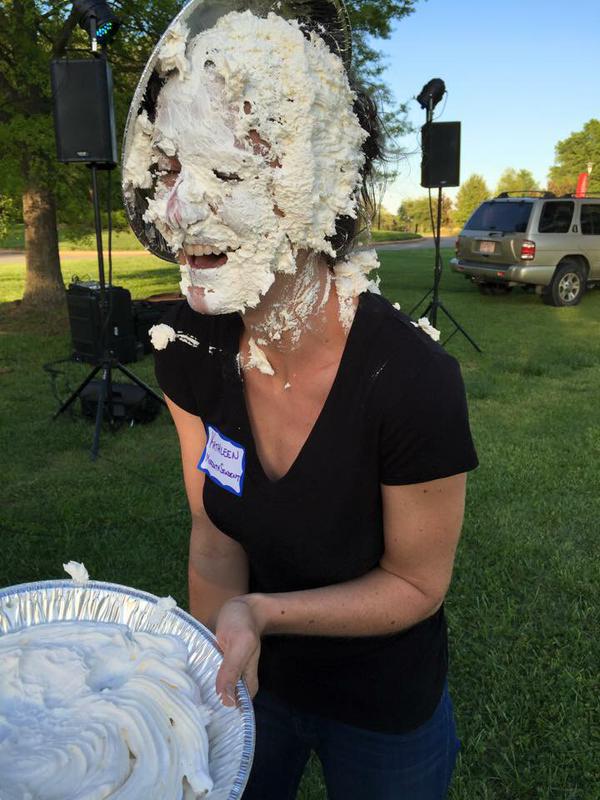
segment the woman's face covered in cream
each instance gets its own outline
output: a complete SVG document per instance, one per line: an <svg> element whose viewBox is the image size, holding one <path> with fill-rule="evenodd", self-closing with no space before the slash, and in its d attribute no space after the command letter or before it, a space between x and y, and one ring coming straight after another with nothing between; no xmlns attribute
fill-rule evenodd
<svg viewBox="0 0 600 800"><path fill-rule="evenodd" d="M125 187L154 189L144 218L159 230L181 263L181 286L194 310L213 314L240 312L256 306L272 284L276 272L294 273L299 250L335 255L327 239L335 233L335 219L341 215L356 216L356 191L364 158L361 147L367 136L353 110L353 97L342 62L314 32L308 40L298 25L271 13L265 20L248 11L227 13L214 27L189 40L184 26L173 26L161 51L157 67L169 76L159 95L153 124L144 112L137 117L133 143L124 167Z"/></svg>

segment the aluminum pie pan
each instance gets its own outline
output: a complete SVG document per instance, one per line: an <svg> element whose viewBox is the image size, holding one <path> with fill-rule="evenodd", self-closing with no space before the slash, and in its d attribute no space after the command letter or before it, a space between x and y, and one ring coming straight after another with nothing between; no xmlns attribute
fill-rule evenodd
<svg viewBox="0 0 600 800"><path fill-rule="evenodd" d="M163 82L156 68L159 54L172 28L179 23L185 23L189 29L191 37L214 26L220 17L230 12L249 10L257 16L264 17L271 11L286 19L299 19L305 28L314 30L325 39L331 50L341 58L347 70L351 69L352 57L352 32L348 13L344 0L189 0L172 20L156 45L143 70L131 102L124 130L122 146L122 165L127 161L133 142L136 117L145 109L153 117L155 102L153 94ZM176 264L177 258L153 223L144 221L148 197L153 191L122 185L125 212L131 228L142 245L154 255L166 261Z"/></svg>
<svg viewBox="0 0 600 800"><path fill-rule="evenodd" d="M23 584L0 589L0 636L44 623L70 621L92 621L127 625L131 630L174 635L184 641L188 650L188 671L198 686L203 701L212 713L207 729L209 744L209 771L215 784L209 800L240 800L247 782L254 753L255 730L253 707L247 688L242 680L236 686L238 708L224 708L215 690L215 677L223 659L213 634L189 614L178 608L165 613L159 622L150 623L150 617L159 598L149 593L117 584L91 581L85 584L78 584L71 580L55 580Z"/></svg>

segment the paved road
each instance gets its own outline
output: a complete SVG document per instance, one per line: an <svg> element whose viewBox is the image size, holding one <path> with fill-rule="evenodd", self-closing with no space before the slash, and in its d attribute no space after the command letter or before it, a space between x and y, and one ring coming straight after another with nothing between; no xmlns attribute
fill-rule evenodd
<svg viewBox="0 0 600 800"><path fill-rule="evenodd" d="M384 251L396 251L408 249L432 249L434 246L433 237L425 237L418 240L393 243L379 243L375 245L376 249ZM0 264L5 263L24 263L25 257L23 253L18 251L8 251L4 250L0 252ZM96 259L96 251L67 251L60 254L62 261L85 258ZM140 255L150 255L147 251L143 250L137 251L118 251L113 251L113 257ZM455 241L455 237L441 237L441 247L453 247Z"/></svg>
<svg viewBox="0 0 600 800"><path fill-rule="evenodd" d="M376 244L376 249L386 251L395 251L407 249L433 249L434 245L433 237L423 237L422 239L393 243L380 243ZM441 237L440 243L442 248L449 248L453 247L456 240L454 235L449 237Z"/></svg>

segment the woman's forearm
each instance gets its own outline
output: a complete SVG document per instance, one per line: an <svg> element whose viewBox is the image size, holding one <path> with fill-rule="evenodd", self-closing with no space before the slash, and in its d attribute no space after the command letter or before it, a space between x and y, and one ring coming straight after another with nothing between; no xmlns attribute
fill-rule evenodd
<svg viewBox="0 0 600 800"><path fill-rule="evenodd" d="M366 636L391 634L408 628L432 615L441 605L444 597L427 595L404 579L378 567L365 575L352 581L316 589L276 594L248 594L238 599L251 606L263 635L274 634L323 635L328 636Z"/></svg>
<svg viewBox="0 0 600 800"><path fill-rule="evenodd" d="M222 606L230 599L248 591L248 568L246 556L241 549L234 548L225 550L219 549L208 543L202 522L193 524L190 542L188 573L190 610L193 616L214 632L217 616Z"/></svg>

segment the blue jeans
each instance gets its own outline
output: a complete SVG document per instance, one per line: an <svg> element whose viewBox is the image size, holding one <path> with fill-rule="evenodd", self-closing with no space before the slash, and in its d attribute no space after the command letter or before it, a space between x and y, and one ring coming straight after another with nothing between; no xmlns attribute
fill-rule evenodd
<svg viewBox="0 0 600 800"><path fill-rule="evenodd" d="M420 727L405 734L391 734L379 733L328 720L314 715L295 711L277 698L261 689L254 700L256 719L256 751L250 778L242 800L294 800L305 767L312 750L316 753L322 765L329 800L442 800L446 797L460 743L457 738L452 705L446 686L441 699L432 717Z"/></svg>

